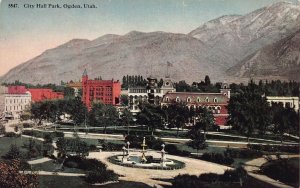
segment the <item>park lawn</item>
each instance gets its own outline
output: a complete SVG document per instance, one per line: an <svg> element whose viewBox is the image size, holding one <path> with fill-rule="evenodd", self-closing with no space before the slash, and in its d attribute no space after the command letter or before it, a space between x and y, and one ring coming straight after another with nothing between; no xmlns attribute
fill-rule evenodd
<svg viewBox="0 0 300 188"><path fill-rule="evenodd" d="M32 165L32 169L37 171L41 170L42 171L46 171L53 172L59 168L60 168L61 164L57 163L56 164L54 160L50 160L52 161L49 161L42 163ZM64 165L64 170L60 172L69 173L85 173L85 171L77 168L69 168L65 166Z"/></svg>
<svg viewBox="0 0 300 188"><path fill-rule="evenodd" d="M28 149L24 148L24 144L28 143L29 142L29 138L19 137L1 137L0 140L0 156L2 156L6 154L9 150L11 145L14 144L15 144L19 147L22 152L27 152L27 150ZM38 140L34 140L39 144L42 144L42 142ZM38 157L39 158L43 156Z"/></svg>
<svg viewBox="0 0 300 188"><path fill-rule="evenodd" d="M282 159L272 160L266 163L261 166L261 172L266 175L272 178L273 179L278 180L294 187L299 187L299 170L300 158L295 157L297 158Z"/></svg>
<svg viewBox="0 0 300 188"><path fill-rule="evenodd" d="M88 184L84 181L84 177L80 177L72 176L74 177L66 176L55 176L57 175L49 176L45 176L41 175L39 176L38 177L39 183L39 187L42 188L55 188L59 187L70 188L92 188L96 187L107 188L151 188L151 187L143 183L136 182L122 181L117 182L119 183L114 183L105 185L101 185L97 186Z"/></svg>

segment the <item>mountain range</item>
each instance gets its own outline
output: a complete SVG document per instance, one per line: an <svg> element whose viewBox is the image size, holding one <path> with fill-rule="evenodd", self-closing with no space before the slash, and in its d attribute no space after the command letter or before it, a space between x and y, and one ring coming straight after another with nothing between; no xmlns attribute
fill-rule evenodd
<svg viewBox="0 0 300 188"><path fill-rule="evenodd" d="M249 80L249 77L267 79L292 79L300 81L299 74L300 39L299 35L300 25L300 5L284 2L279 2L244 15L233 15L223 16L203 24L199 27L187 34L160 32L151 32L147 33L132 31L124 35L116 35L110 34L102 36L94 40L74 39L55 48L47 50L40 55L15 67L0 78L1 82L12 82L16 80L34 84L57 83L61 81L79 80L85 67L90 78L101 77L105 79L121 79L125 75L137 75L163 77L168 73L173 80L199 81L209 74L212 81L236 81Z"/></svg>

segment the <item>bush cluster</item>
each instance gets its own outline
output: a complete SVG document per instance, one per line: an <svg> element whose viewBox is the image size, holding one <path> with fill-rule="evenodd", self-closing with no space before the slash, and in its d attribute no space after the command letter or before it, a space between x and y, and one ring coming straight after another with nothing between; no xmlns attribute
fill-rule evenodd
<svg viewBox="0 0 300 188"><path fill-rule="evenodd" d="M207 152L203 154L200 158L202 160L203 160L215 163L227 165L231 165L234 161L234 159L229 156L225 156L224 154L211 152L212 153L207 153Z"/></svg>
<svg viewBox="0 0 300 188"><path fill-rule="evenodd" d="M221 175L213 173L208 173L202 174L198 176L192 175L182 174L184 175L179 175L175 177L171 187L174 188L183 188L181 187L188 188L202 188L215 187L215 185L222 185L217 187L225 187L223 186L227 184L225 183L230 183L239 182L241 178L243 180L247 178L247 173L243 168L239 167L239 168L231 170L226 170L223 175L222 173Z"/></svg>
<svg viewBox="0 0 300 188"><path fill-rule="evenodd" d="M227 148L225 152L224 153L225 156L230 156L232 158L258 158L262 156L263 154L263 152L259 150L249 149L237 149Z"/></svg>
<svg viewBox="0 0 300 188"><path fill-rule="evenodd" d="M247 147L254 150L264 151L271 152L282 152L295 153L299 153L300 151L300 149L298 145L264 145L252 144L248 144Z"/></svg>
<svg viewBox="0 0 300 188"><path fill-rule="evenodd" d="M5 137L20 137L20 134L17 134L13 132L6 132L5 135Z"/></svg>
<svg viewBox="0 0 300 188"><path fill-rule="evenodd" d="M102 146L103 151L118 151L122 150L122 146L123 148L124 144L119 144L108 142L104 142L103 141Z"/></svg>
<svg viewBox="0 0 300 188"><path fill-rule="evenodd" d="M86 182L91 183L89 184L99 183L103 183L109 181L117 181L118 179L118 175L113 172L112 170L108 170L106 165L100 161L99 161L95 159L88 159L77 156L71 156L65 159L64 166L72 168L78 168L83 170L88 171L85 178Z"/></svg>
<svg viewBox="0 0 300 188"><path fill-rule="evenodd" d="M170 154L172 155L185 156L190 156L190 152L181 150L179 150L177 146L173 144L167 144L165 147L165 151Z"/></svg>

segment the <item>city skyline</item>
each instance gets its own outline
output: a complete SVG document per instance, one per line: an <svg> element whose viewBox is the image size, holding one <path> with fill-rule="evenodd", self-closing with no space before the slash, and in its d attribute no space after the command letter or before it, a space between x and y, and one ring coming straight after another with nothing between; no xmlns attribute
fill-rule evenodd
<svg viewBox="0 0 300 188"><path fill-rule="evenodd" d="M1 63L0 75L3 75L12 68L33 58L49 48L53 48L74 38L79 38L92 40L106 34L116 34L123 35L134 30L145 32L160 31L175 33L187 33L198 27L202 24L208 21L224 15L230 15L237 14L241 15L246 14L252 11L279 1L280 0L255 0L251 1L233 0L216 0L164 1L159 0L151 1L118 1L114 0L100 1L85 1L86 4L93 4L98 8L84 9L50 9L24 8L25 4L32 5L49 3L49 1L44 0L40 1L32 0L19 3L19 9L8 8L9 1L1 1L0 12L0 65ZM62 5L66 3L69 5L82 3L82 1L56 1L51 1L52 5L58 3ZM298 2L295 0L290 0L289 2Z"/></svg>

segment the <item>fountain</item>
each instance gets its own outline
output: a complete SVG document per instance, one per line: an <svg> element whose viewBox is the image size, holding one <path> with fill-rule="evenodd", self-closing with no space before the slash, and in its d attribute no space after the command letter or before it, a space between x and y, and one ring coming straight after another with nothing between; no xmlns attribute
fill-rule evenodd
<svg viewBox="0 0 300 188"><path fill-rule="evenodd" d="M179 169L184 167L184 163L171 158L166 156L165 145L163 144L161 145L162 147L161 151L147 151L146 148L147 147L145 137L144 137L141 145L142 149L143 150L137 151L132 150L129 154L129 147L130 143L128 142L127 141L126 145L122 147L123 155L116 155L109 158L109 161L115 164L121 165L123 166L139 168L156 169L170 170L175 169Z"/></svg>
<svg viewBox="0 0 300 188"><path fill-rule="evenodd" d="M146 153L145 148L147 146L145 142L145 137L143 137L143 143L141 144L142 148L142 152L141 161L142 163L146 163L147 161L145 153Z"/></svg>

